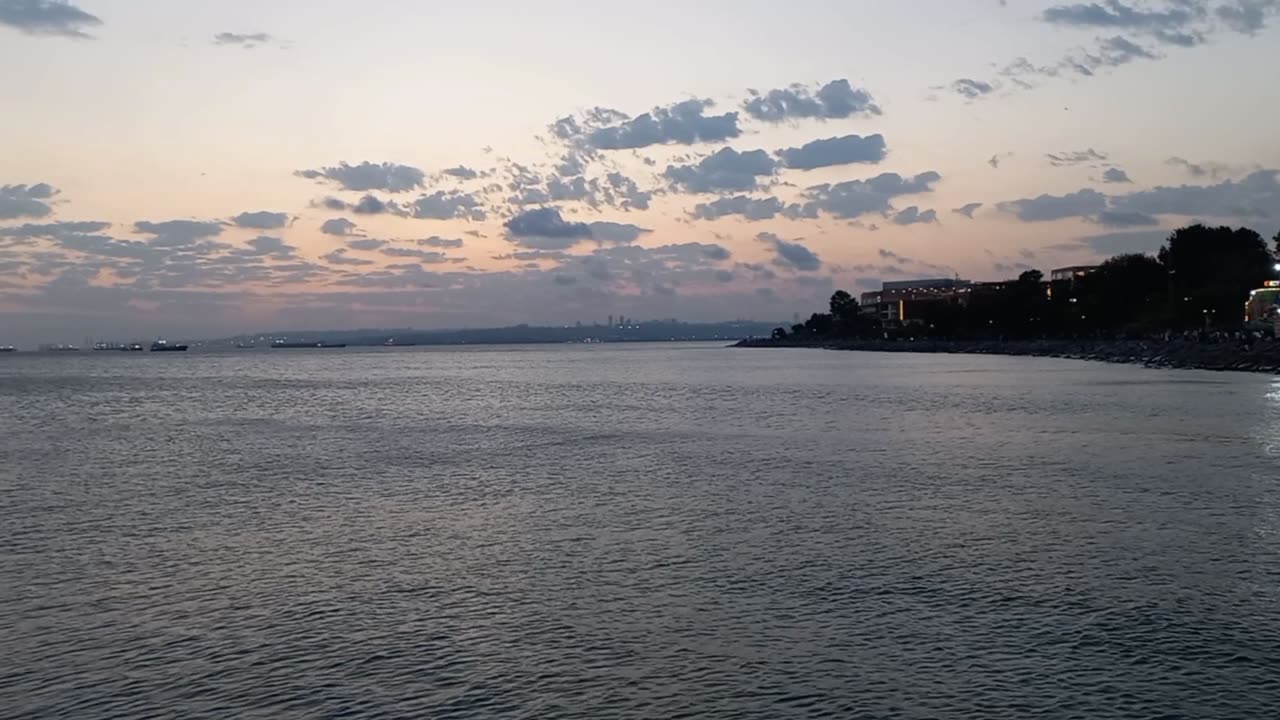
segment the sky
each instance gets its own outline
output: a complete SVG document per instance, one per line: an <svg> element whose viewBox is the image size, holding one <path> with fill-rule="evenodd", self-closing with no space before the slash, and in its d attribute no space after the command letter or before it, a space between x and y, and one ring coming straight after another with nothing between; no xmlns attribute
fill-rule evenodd
<svg viewBox="0 0 1280 720"><path fill-rule="evenodd" d="M1155 252L1171 229L1194 222L1250 226L1269 238L1280 229L1280 93L1273 91L1280 60L1280 0L1101 0L1081 3L1008 0L829 0L612 3L571 0L468 2L292 0L0 0L0 66L7 69L0 129L0 344L226 336L245 332L372 327L449 328L604 321L606 317L787 320L820 309L835 288L861 292L888 280L955 276L984 281L1098 261L1119 252Z"/></svg>

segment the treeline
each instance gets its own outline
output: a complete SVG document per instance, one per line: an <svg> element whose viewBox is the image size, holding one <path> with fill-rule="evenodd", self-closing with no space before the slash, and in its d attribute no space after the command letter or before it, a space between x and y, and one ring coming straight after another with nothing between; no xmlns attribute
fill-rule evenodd
<svg viewBox="0 0 1280 720"><path fill-rule="evenodd" d="M1250 291L1277 277L1276 265L1280 252L1280 232L1274 237L1274 252L1259 233L1251 229L1194 225L1173 231L1157 255L1123 254L1107 259L1094 271L1069 281L1046 282L1042 272L1033 269L1008 282L976 284L964 298L912 303L910 323L883 322L877 313L865 313L853 295L839 290L832 296L828 312L814 314L803 324L773 330L774 338L849 337L853 338L930 337L966 339L1093 338L1138 337L1168 332L1239 329L1243 325L1244 307Z"/></svg>

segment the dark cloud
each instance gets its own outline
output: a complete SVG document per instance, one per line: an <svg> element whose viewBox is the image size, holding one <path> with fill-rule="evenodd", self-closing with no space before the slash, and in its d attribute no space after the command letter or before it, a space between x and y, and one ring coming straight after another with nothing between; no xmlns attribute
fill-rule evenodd
<svg viewBox="0 0 1280 720"><path fill-rule="evenodd" d="M628 244L633 242L643 235L652 232L652 230L629 224L602 221L590 223L591 238L597 242L619 244Z"/></svg>
<svg viewBox="0 0 1280 720"><path fill-rule="evenodd" d="M701 246L701 254L712 261L727 261L732 257L732 253L726 248L717 244L711 244Z"/></svg>
<svg viewBox="0 0 1280 720"><path fill-rule="evenodd" d="M757 235L757 240L771 247L775 251L774 265L804 272L814 272L821 269L822 262L818 255L805 246L797 242L784 240L773 233L765 232Z"/></svg>
<svg viewBox="0 0 1280 720"><path fill-rule="evenodd" d="M759 121L776 124L801 119L845 119L856 115L879 116L882 111L866 90L853 88L846 78L830 82L815 90L800 84L795 84L787 88L771 90L763 94L754 90L749 90L751 97L743 103L743 109L749 116Z"/></svg>
<svg viewBox="0 0 1280 720"><path fill-rule="evenodd" d="M1056 196L1045 194L1032 198L1001 202L997 206L1000 211L1014 215L1024 222L1042 222L1074 217L1094 216L1107 209L1107 197L1096 190L1085 189L1068 195Z"/></svg>
<svg viewBox="0 0 1280 720"><path fill-rule="evenodd" d="M983 207L983 203L975 202L973 203L969 203L959 208L952 209L952 213L962 215L972 220L975 212Z"/></svg>
<svg viewBox="0 0 1280 720"><path fill-rule="evenodd" d="M295 175L309 179L322 179L334 182L346 190L357 192L365 192L379 190L393 193L406 192L422 187L426 175L420 169L410 166L386 162L379 164L370 163L366 161L354 166L344 162L335 167L326 167L316 170L298 170Z"/></svg>
<svg viewBox="0 0 1280 720"><path fill-rule="evenodd" d="M442 173L450 176L466 180L471 180L479 177L479 173L475 170L462 165L446 169Z"/></svg>
<svg viewBox="0 0 1280 720"><path fill-rule="evenodd" d="M764 150L739 152L729 147L725 147L694 165L669 165L663 175L676 188L689 193L709 193L729 191L745 191L757 189L760 177L770 177L776 172L777 164Z"/></svg>
<svg viewBox="0 0 1280 720"><path fill-rule="evenodd" d="M1139 212L1129 211L1104 210L1097 215L1096 221L1100 224L1109 227L1132 227L1155 226L1160 224L1156 217Z"/></svg>
<svg viewBox="0 0 1280 720"><path fill-rule="evenodd" d="M153 236L148 242L151 246L173 248L193 245L204 239L215 237L222 233L223 227L220 223L185 220L172 220L163 222L138 221L134 225L135 232Z"/></svg>
<svg viewBox="0 0 1280 720"><path fill-rule="evenodd" d="M1132 181L1124 170L1120 168L1113 167L1107 169L1102 176L1103 183L1116 184L1131 183Z"/></svg>
<svg viewBox="0 0 1280 720"><path fill-rule="evenodd" d="M231 220L238 227L251 229L266 230L279 229L285 227L289 220L289 214L264 211L256 212L243 212Z"/></svg>
<svg viewBox="0 0 1280 720"><path fill-rule="evenodd" d="M480 200L473 194L457 191L446 191L440 190L428 195L422 195L409 206L412 217L420 219L464 219L483 221L487 216L481 205Z"/></svg>
<svg viewBox="0 0 1280 720"><path fill-rule="evenodd" d="M937 216L936 211L931 209L922 211L916 206L910 206L895 214L892 218L892 223L903 226L917 224L928 224L937 222Z"/></svg>
<svg viewBox="0 0 1280 720"><path fill-rule="evenodd" d="M736 112L708 116L705 112L715 106L710 99L691 99L665 107L654 108L651 112L632 118L616 111L598 108L588 112L582 123L570 117L553 124L553 133L563 141L582 144L594 150L636 149L665 144L689 145L722 142L736 138L741 135Z"/></svg>
<svg viewBox="0 0 1280 720"><path fill-rule="evenodd" d="M648 210L652 197L652 192L641 190L635 181L619 172L609 172L606 178L606 182L616 195L619 201L607 203L625 210Z"/></svg>
<svg viewBox="0 0 1280 720"><path fill-rule="evenodd" d="M1157 216L1168 215L1246 220L1280 219L1280 185L1277 181L1280 170L1259 170L1238 181L1230 180L1206 186L1183 185L1174 187L1164 186L1119 196L1112 199L1112 208L1118 211L1140 213Z"/></svg>
<svg viewBox="0 0 1280 720"><path fill-rule="evenodd" d="M503 224L513 242L532 249L553 250L563 250L575 246L579 241L592 239L592 229L587 223L564 220L559 209L547 207L530 210L517 215Z"/></svg>
<svg viewBox="0 0 1280 720"><path fill-rule="evenodd" d="M357 215L374 215L385 214L402 215L404 212L398 204L392 201L385 201L371 194L367 194L356 203L348 208Z"/></svg>
<svg viewBox="0 0 1280 720"><path fill-rule="evenodd" d="M891 211L894 197L932 192L934 184L941 180L941 175L933 171L929 171L907 179L896 173L885 173L868 180L856 180L810 187L803 194L806 201L802 205L789 207L787 213L789 217L816 218L820 212L842 219L853 219L868 213L887 213Z"/></svg>
<svg viewBox="0 0 1280 720"><path fill-rule="evenodd" d="M98 233L111 227L111 223L98 221L65 221L45 224L26 224L16 227L0 228L0 237L27 239L56 237L71 234L81 234Z"/></svg>
<svg viewBox="0 0 1280 720"><path fill-rule="evenodd" d="M735 280L735 276L733 272L728 270L720 269L721 270L716 270L714 275L717 282L726 283L730 283Z"/></svg>
<svg viewBox="0 0 1280 720"><path fill-rule="evenodd" d="M1192 177L1209 177L1216 180L1223 175L1229 174L1232 170L1229 165L1217 162L1193 163L1183 158L1174 156L1165 161L1167 165L1184 168Z"/></svg>
<svg viewBox="0 0 1280 720"><path fill-rule="evenodd" d="M247 49L251 49L260 45L270 43L275 39L270 34L264 33L244 33L222 32L215 35L213 40L214 44L224 46L235 46Z"/></svg>
<svg viewBox="0 0 1280 720"><path fill-rule="evenodd" d="M576 285L578 280L575 276L558 274L553 277L554 284L565 287Z"/></svg>
<svg viewBox="0 0 1280 720"><path fill-rule="evenodd" d="M431 247L443 249L454 249L463 247L464 241L459 238L445 238L437 236L430 237L414 240L417 245L425 247Z"/></svg>
<svg viewBox="0 0 1280 720"><path fill-rule="evenodd" d="M282 259L292 257L296 251L296 247L286 244L282 238L269 236L258 236L246 242L249 248L248 254L256 256L269 256Z"/></svg>
<svg viewBox="0 0 1280 720"><path fill-rule="evenodd" d="M34 185L8 185L0 186L0 220L7 220L23 218L42 218L52 214L52 208L49 202L59 192L47 183L39 183Z"/></svg>
<svg viewBox="0 0 1280 720"><path fill-rule="evenodd" d="M992 84L987 82L968 78L962 78L955 81L951 84L951 90L956 93L969 99L976 99L987 95L995 91L996 87Z"/></svg>
<svg viewBox="0 0 1280 720"><path fill-rule="evenodd" d="M1235 2L1218 6L1215 11L1216 16L1233 31L1244 34L1252 35L1265 28L1268 16L1280 13L1280 3L1275 0L1235 0Z"/></svg>
<svg viewBox="0 0 1280 720"><path fill-rule="evenodd" d="M841 165L862 163L875 164L884 160L888 151L884 137L878 134L868 136L851 135L814 140L798 148L789 148L778 151L782 164L789 168L805 170Z"/></svg>
<svg viewBox="0 0 1280 720"><path fill-rule="evenodd" d="M689 213L692 218L704 220L713 220L728 216L739 215L748 220L764 220L771 219L784 212L786 205L776 197L753 198L745 195L720 198L707 203L700 203Z"/></svg>
<svg viewBox="0 0 1280 720"><path fill-rule="evenodd" d="M437 251L430 251L417 248L391 247L384 247L379 251L385 256L399 258L412 258L424 263L433 264L442 264L451 262L452 260L449 256L444 253Z"/></svg>
<svg viewBox="0 0 1280 720"><path fill-rule="evenodd" d="M91 39L84 29L99 26L103 23L99 18L83 10L67 0L0 0L0 25L8 26L28 34L67 37L81 39Z"/></svg>
<svg viewBox="0 0 1280 720"><path fill-rule="evenodd" d="M320 228L321 232L327 235L338 236L348 236L354 234L357 228L357 224L345 218L333 218L325 221Z"/></svg>
<svg viewBox="0 0 1280 720"><path fill-rule="evenodd" d="M1045 155L1049 161L1050 165L1057 167L1071 166L1096 162L1104 162L1108 159L1108 155L1097 151L1091 148L1081 151L1074 151L1059 153L1050 153Z"/></svg>
<svg viewBox="0 0 1280 720"><path fill-rule="evenodd" d="M1162 245L1170 233L1165 230L1157 229L1106 233L1082 237L1072 242L1052 246L1050 250L1065 251L1087 251L1100 256L1111 256L1132 253L1155 253Z"/></svg>
<svg viewBox="0 0 1280 720"><path fill-rule="evenodd" d="M346 241L346 246L352 250L363 251L371 251L380 249L387 245L387 240L372 238L358 238Z"/></svg>
<svg viewBox="0 0 1280 720"><path fill-rule="evenodd" d="M361 258L351 257L347 255L347 248L338 248L320 258L331 265L360 266L366 266L375 264L373 261Z"/></svg>

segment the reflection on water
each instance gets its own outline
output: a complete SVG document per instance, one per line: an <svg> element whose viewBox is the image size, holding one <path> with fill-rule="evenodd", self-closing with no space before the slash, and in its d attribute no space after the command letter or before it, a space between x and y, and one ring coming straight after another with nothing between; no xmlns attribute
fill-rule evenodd
<svg viewBox="0 0 1280 720"><path fill-rule="evenodd" d="M1044 359L731 350L705 346L590 347L121 357L3 358L0 369L0 708L16 717L618 717L1252 717L1269 717L1280 704L1280 465L1280 384L1261 376L1162 371Z"/></svg>

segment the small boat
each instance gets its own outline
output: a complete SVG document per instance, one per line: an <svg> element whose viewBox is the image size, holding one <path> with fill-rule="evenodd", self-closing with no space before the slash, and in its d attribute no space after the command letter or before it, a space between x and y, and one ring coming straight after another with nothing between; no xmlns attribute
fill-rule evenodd
<svg viewBox="0 0 1280 720"><path fill-rule="evenodd" d="M270 346L274 349L334 349L347 347L347 345L342 343L310 342L294 342L276 341Z"/></svg>
<svg viewBox="0 0 1280 720"><path fill-rule="evenodd" d="M417 343L407 342L401 342L397 341L393 338L391 338L386 341L383 344L384 347L414 347Z"/></svg>
<svg viewBox="0 0 1280 720"><path fill-rule="evenodd" d="M182 344L171 344L164 340L158 340L153 342L150 348L150 352L186 352L188 349L188 345Z"/></svg>
<svg viewBox="0 0 1280 720"><path fill-rule="evenodd" d="M0 352L5 353L9 353L16 352L16 348L13 346L0 346Z"/></svg>

